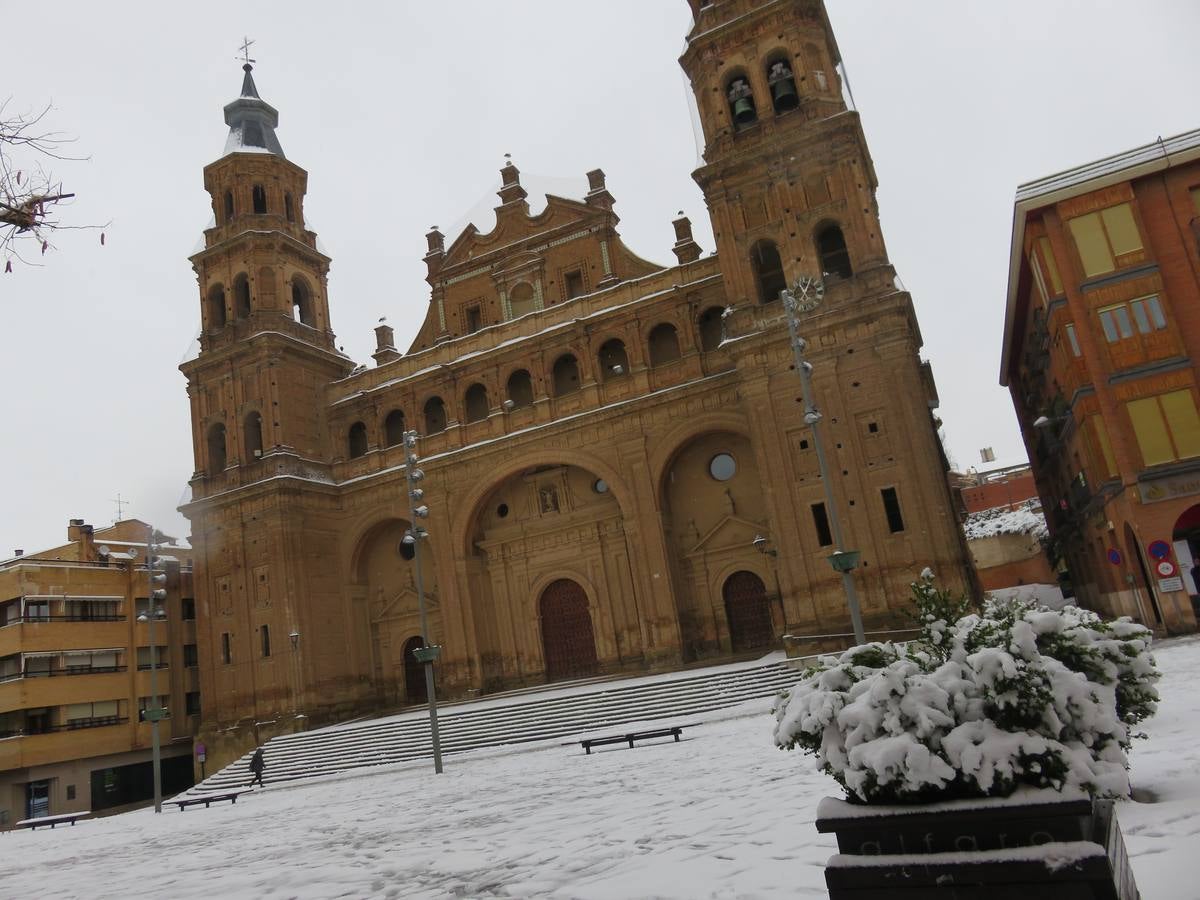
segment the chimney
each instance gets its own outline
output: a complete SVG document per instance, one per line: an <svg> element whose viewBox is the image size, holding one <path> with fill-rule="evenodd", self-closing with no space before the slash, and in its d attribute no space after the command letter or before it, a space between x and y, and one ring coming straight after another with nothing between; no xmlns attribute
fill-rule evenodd
<svg viewBox="0 0 1200 900"><path fill-rule="evenodd" d="M24 552L23 549L15 549L14 552L14 557L22 557Z"/></svg>
<svg viewBox="0 0 1200 900"><path fill-rule="evenodd" d="M394 346L394 333L391 325L381 324L374 328L377 340L377 350L371 355L378 366L399 358L401 355Z"/></svg>
<svg viewBox="0 0 1200 900"><path fill-rule="evenodd" d="M689 218L680 211L679 217L672 222L675 231L676 241L672 249L681 265L694 261L700 257L702 248L693 240L692 226Z"/></svg>
<svg viewBox="0 0 1200 900"><path fill-rule="evenodd" d="M69 541L80 544L78 555L79 561L96 561L96 554L93 536L93 526L86 524L83 519L71 519L69 523L68 536Z"/></svg>

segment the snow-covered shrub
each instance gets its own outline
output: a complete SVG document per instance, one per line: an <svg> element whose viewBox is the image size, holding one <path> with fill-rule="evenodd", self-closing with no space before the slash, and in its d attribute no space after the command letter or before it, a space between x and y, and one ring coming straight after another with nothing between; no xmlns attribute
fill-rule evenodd
<svg viewBox="0 0 1200 900"><path fill-rule="evenodd" d="M988 601L982 610L935 587L929 570L912 586L922 635L906 647L873 642L821 660L790 690L782 693L775 707L775 741L783 750L798 747L817 756L820 767L842 784L851 799L883 803L1009 794L1020 784L1059 789L1079 787L1099 797L1128 795L1127 754L1132 727L1155 711L1158 673L1150 652L1151 632L1126 618L1107 623L1094 613L1071 606L1054 612L1029 601Z"/></svg>

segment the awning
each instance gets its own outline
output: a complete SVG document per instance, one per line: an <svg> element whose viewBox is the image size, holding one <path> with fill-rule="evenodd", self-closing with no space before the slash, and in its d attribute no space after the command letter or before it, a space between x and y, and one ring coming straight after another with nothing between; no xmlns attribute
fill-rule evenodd
<svg viewBox="0 0 1200 900"><path fill-rule="evenodd" d="M59 651L64 655L68 656L81 655L85 655L122 652L124 648L108 648L104 649L92 649L70 650Z"/></svg>

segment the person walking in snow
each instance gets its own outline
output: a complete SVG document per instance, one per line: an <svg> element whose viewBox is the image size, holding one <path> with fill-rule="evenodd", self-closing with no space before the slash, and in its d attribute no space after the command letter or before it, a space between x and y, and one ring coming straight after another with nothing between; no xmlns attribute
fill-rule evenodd
<svg viewBox="0 0 1200 900"><path fill-rule="evenodd" d="M249 764L250 769L255 774L249 786L253 786L256 782L261 786L265 786L262 776L265 769L264 750L259 746L254 753Z"/></svg>

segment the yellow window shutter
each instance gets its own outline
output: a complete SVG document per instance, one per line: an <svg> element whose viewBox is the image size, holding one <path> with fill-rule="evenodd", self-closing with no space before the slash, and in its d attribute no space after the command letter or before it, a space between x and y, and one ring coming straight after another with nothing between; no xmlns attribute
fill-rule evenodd
<svg viewBox="0 0 1200 900"><path fill-rule="evenodd" d="M1105 209L1100 213L1113 253L1119 256L1142 249L1143 245L1130 204L1124 203Z"/></svg>
<svg viewBox="0 0 1200 900"><path fill-rule="evenodd" d="M1077 247L1085 273L1089 277L1107 273L1114 270L1115 264L1109 249L1100 218L1099 213L1092 213L1069 220L1069 225Z"/></svg>
<svg viewBox="0 0 1200 900"><path fill-rule="evenodd" d="M1167 394L1161 396L1163 411L1175 445L1179 459L1200 456L1200 417L1198 417L1194 399L1190 390L1185 389Z"/></svg>
<svg viewBox="0 0 1200 900"><path fill-rule="evenodd" d="M1143 460L1143 464L1147 467L1175 460L1174 452L1167 429L1160 410L1159 401L1157 396L1128 402L1127 408Z"/></svg>

